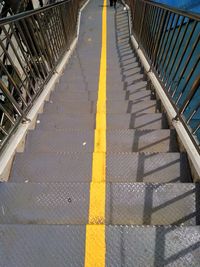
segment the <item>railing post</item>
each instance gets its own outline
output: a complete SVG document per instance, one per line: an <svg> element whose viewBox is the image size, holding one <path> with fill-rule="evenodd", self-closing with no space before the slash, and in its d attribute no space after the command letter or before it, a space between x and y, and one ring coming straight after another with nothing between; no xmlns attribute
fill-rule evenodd
<svg viewBox="0 0 200 267"><path fill-rule="evenodd" d="M148 3L144 2L142 10L142 18L140 27L139 38L139 42L141 39L142 32L143 30L144 22L144 18L146 11L146 6L147 4Z"/></svg>
<svg viewBox="0 0 200 267"><path fill-rule="evenodd" d="M188 106L191 100L197 91L198 87L199 89L200 83L200 75L195 81L193 84L192 88L183 104L179 110L175 118L173 119L176 120L183 114L183 113Z"/></svg>
<svg viewBox="0 0 200 267"><path fill-rule="evenodd" d="M166 20L168 14L166 13L169 13L165 10L164 10L162 15L161 24L160 26L158 35L155 46L152 57L152 62L151 67L155 65L156 57L158 50L159 46L162 36Z"/></svg>

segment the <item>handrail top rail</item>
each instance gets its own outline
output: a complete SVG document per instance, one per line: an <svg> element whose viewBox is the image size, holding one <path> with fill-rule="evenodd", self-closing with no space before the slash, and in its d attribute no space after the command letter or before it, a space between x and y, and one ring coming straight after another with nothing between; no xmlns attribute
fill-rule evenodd
<svg viewBox="0 0 200 267"><path fill-rule="evenodd" d="M192 12L188 12L184 10L173 7L170 7L164 4L154 2L146 0L141 0L141 2L143 2L149 5L161 8L167 11L169 11L177 14L183 16L187 17L191 19L196 19L194 20L200 21L200 15L197 13Z"/></svg>
<svg viewBox="0 0 200 267"><path fill-rule="evenodd" d="M21 19L23 19L29 17L33 15L35 15L43 11L45 11L50 9L56 6L59 6L65 3L67 3L72 1L74 0L62 0L62 1L55 3L42 7L37 8L33 10L23 12L19 13L16 14L5 18L0 19L0 26L2 26L9 23L17 21Z"/></svg>
<svg viewBox="0 0 200 267"><path fill-rule="evenodd" d="M48 10L56 6L59 6L65 3L73 1L74 0L62 0L62 1L55 3L42 7L32 10L23 12L13 15L12 16L0 19L0 26L2 26L11 22L14 22L21 19L26 18L33 15L40 13L40 12ZM141 0L141 2L143 2L149 5L161 8L167 11L168 11L187 17L191 19L196 19L194 20L200 21L200 15L196 13L192 12L188 12L184 10L172 7L167 6L167 5L150 1L146 0Z"/></svg>

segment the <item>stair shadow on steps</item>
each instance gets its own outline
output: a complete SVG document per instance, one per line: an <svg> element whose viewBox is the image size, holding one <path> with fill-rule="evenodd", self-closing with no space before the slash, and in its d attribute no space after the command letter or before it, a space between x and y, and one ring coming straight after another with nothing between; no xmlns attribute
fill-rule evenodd
<svg viewBox="0 0 200 267"><path fill-rule="evenodd" d="M132 147L132 152L140 152L144 151L153 152L177 152L179 151L177 142L176 138L176 134L175 130L170 130L170 132L165 132L150 130L143 130L139 131L136 131L134 135ZM149 141L152 136L152 140L150 144Z"/></svg>
<svg viewBox="0 0 200 267"><path fill-rule="evenodd" d="M157 172L161 172L162 170L162 176L167 173L169 176L173 177L174 172L173 168L176 164L180 164L180 173L177 177L167 181L169 183L174 183L178 182L187 183L191 183L192 181L190 170L188 167L189 165L188 161L187 156L185 153L181 153L179 158L175 158L172 160L166 163L166 159L158 158L162 155L159 153L140 153L138 158L137 171L137 175L136 182L145 182L145 177L152 176L158 176ZM147 162L151 162L151 168L147 171L145 167L147 164ZM160 177L160 182L162 182L164 177ZM170 176L169 168L171 167L170 171L172 172Z"/></svg>
<svg viewBox="0 0 200 267"><path fill-rule="evenodd" d="M194 188L189 188L180 194L181 193L174 191L173 193L172 191L173 197L167 199L161 203L157 202L156 198L155 198L154 194L156 194L156 191L163 187L163 184L157 184L159 185L154 184L153 186L148 186L148 184L145 188L145 195L143 215L143 224L146 225L150 225L152 224L152 220L154 213L162 212L160 214L162 218L160 218L160 221L165 221L164 217L169 215L171 216L173 221L172 225L182 225L188 222L193 225L199 225L200 223L200 197L199 199L200 193L200 184L195 184ZM176 219L177 214L174 213L175 209L178 214L180 208L182 208L179 204L180 202L184 200L184 201L189 202L190 201L190 197L195 198L194 203L195 201L195 205L193 211L191 211L183 217L180 216L180 218ZM165 215L163 211L161 210L166 211L167 215ZM164 195L165 191L163 188L163 193ZM156 201L159 205L156 206ZM173 219L174 217L175 219L174 221Z"/></svg>
<svg viewBox="0 0 200 267"><path fill-rule="evenodd" d="M169 227L167 228L163 226L161 226L156 228L155 239L155 246L154 263L154 267L175 266L192 266L190 265L192 254L199 249L200 249L200 241L195 241L199 237L194 237L194 241L192 245L191 244L188 240L187 238L190 233L189 229L185 229L185 231L184 235L180 233L181 231L175 226ZM168 251L169 245L166 243L169 242L169 236L174 236L173 239L175 240L173 245L174 249L172 252L172 250ZM186 236L182 239L181 236ZM197 267L200 266L199 264ZM171 244L172 246L172 241Z"/></svg>

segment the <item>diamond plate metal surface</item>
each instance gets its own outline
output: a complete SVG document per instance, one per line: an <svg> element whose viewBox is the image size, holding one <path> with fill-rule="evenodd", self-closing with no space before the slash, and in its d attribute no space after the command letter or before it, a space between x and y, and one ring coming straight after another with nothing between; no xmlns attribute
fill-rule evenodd
<svg viewBox="0 0 200 267"><path fill-rule="evenodd" d="M177 152L178 150L176 140L176 136L175 131L171 130L114 130L112 131L107 131L107 152Z"/></svg>
<svg viewBox="0 0 200 267"><path fill-rule="evenodd" d="M190 184L155 184L133 183L107 183L106 196L106 224L123 224L164 225L170 224L183 225L196 225L199 221L200 213L199 206L200 202L199 193L199 186ZM0 201L1 205L0 220L2 224L86 224L88 221L89 195L89 183L80 183L75 183L19 183L2 183L0 186ZM98 188L98 183L94 185Z"/></svg>
<svg viewBox="0 0 200 267"><path fill-rule="evenodd" d="M172 267L200 267L200 226L190 227L184 227L168 226L156 227L124 226L110 226L106 228L106 237L107 249L106 266L113 267L117 266L134 267L165 267L163 266Z"/></svg>
<svg viewBox="0 0 200 267"><path fill-rule="evenodd" d="M106 213L107 223L114 224L127 224L158 225L166 225L170 224L183 225L195 225L199 222L200 212L199 208L200 204L199 192L200 188L199 185L189 184L179 184L177 183L165 184L124 183L111 183L109 189L107 186L107 200L106 205L107 211Z"/></svg>
<svg viewBox="0 0 200 267"><path fill-rule="evenodd" d="M122 99L121 101L107 101L107 113L112 113L116 114L123 113L133 113L137 114L146 113L155 113L156 111L157 106L156 101L152 100L143 100L135 102L133 101L126 101ZM59 100L61 101L57 101L54 103L53 101L47 103L44 108L44 113L49 113L47 114L56 113L68 113L72 114L77 113L91 113L96 112L96 105L94 102L90 101L85 102L83 101L71 101Z"/></svg>
<svg viewBox="0 0 200 267"><path fill-rule="evenodd" d="M9 181L18 182L80 182L87 182L91 181L92 167L92 153L43 153L39 153L20 153L16 154L11 173Z"/></svg>
<svg viewBox="0 0 200 267"><path fill-rule="evenodd" d="M84 266L85 242L85 226L40 225L0 225L0 266L3 267L51 267L62 267L66 266L73 267L77 267Z"/></svg>
<svg viewBox="0 0 200 267"><path fill-rule="evenodd" d="M75 101L95 101L97 100L98 92L96 91L88 91L84 92L76 91L63 91L55 90L51 95L52 102L53 101L60 101L64 99L64 100ZM110 100L125 100L126 98L126 92L121 90L117 91L112 89L113 90L107 90L106 95L107 99Z"/></svg>
<svg viewBox="0 0 200 267"><path fill-rule="evenodd" d="M137 129L141 130L148 129L157 129L168 128L167 123L162 114L156 113L158 114L141 114L137 115L133 114L107 114L107 129ZM37 129L48 129L46 130L55 129L95 129L95 114L60 114L59 116L56 114L48 114L46 113L39 116L37 120Z"/></svg>
<svg viewBox="0 0 200 267"><path fill-rule="evenodd" d="M160 183L169 182L191 182L191 178L188 166L187 158L185 154L173 153L161 153L157 154L145 153L107 153L106 168L106 173L107 181L116 182L162 182ZM78 182L85 181L87 182L91 180L92 166L92 153L43 153L17 153L15 159L10 177L10 181L19 182L29 181L30 182L53 182L57 181L68 182Z"/></svg>
<svg viewBox="0 0 200 267"><path fill-rule="evenodd" d="M27 137L26 142L25 151L34 152L93 152L93 143L94 131L92 130L72 130L68 129L70 130L53 130L55 131L47 130L38 130L30 131Z"/></svg>
<svg viewBox="0 0 200 267"><path fill-rule="evenodd" d="M133 114L108 114L107 117L107 129L137 129L141 130L148 129L161 129L163 124L163 119L161 114L141 114L137 115Z"/></svg>
<svg viewBox="0 0 200 267"><path fill-rule="evenodd" d="M95 103L91 101L84 101L86 102L80 101L74 101L60 102L56 101L55 104L52 100L51 102L46 103L44 107L44 113L48 114L55 113L68 113L72 114L76 113L80 114L82 113L86 113L86 114L95 112L96 108L95 107Z"/></svg>
<svg viewBox="0 0 200 267"><path fill-rule="evenodd" d="M146 90L146 85L135 57L129 44L129 37L125 31L128 27L127 14L124 19L124 11L120 5L120 19L118 8L116 20L118 31L117 36L114 29L113 10L108 9L108 42L107 117L108 129L123 129L125 130L107 131L107 156L106 169L107 173L106 200L106 267L122 266L127 267L200 267L200 228L193 225L200 224L200 186L190 183L181 184L176 182L188 182L190 178L186 155L177 153L165 153L178 151L175 132L170 130L160 130L167 127L161 112L156 101L151 100L151 92ZM10 181L27 183L16 183L0 184L0 222L11 225L0 225L0 267L52 267L56 266L79 267L84 266L85 243L85 226L75 226L70 224L86 224L88 220L89 199L92 162L93 142L98 81L101 45L99 32L101 31L101 17L95 2L89 2L94 14L86 11L81 30L78 46L65 71L55 92L51 95L50 102L45 104L44 113L38 119L38 128L33 132L29 133L26 144L26 153L16 156ZM149 225L169 225L172 224L180 226L153 226ZM55 183L29 183L42 181ZM166 152L164 153L141 153L143 152ZM117 49L113 49L117 40ZM59 225L41 225L43 224L61 224ZM13 225L20 223L30 225ZM120 226L110 226L116 223ZM138 130L126 130L130 128Z"/></svg>
<svg viewBox="0 0 200 267"><path fill-rule="evenodd" d="M63 115L62 113L59 117L57 114L49 114L45 113L45 114L40 115L37 120L37 129L44 129L48 130L61 129L94 129L95 127L95 115L93 114L67 114Z"/></svg>
<svg viewBox="0 0 200 267"><path fill-rule="evenodd" d="M138 101L143 100L147 100L151 99L151 92L148 90L144 89L140 89L140 90L133 92L129 92L128 97L129 100Z"/></svg>
<svg viewBox="0 0 200 267"><path fill-rule="evenodd" d="M107 101L107 112L110 113L118 113L116 114L123 113L133 113L137 114L144 113L155 113L156 109L156 101L152 100L147 100L145 101L136 101L138 102L130 101Z"/></svg>
<svg viewBox="0 0 200 267"><path fill-rule="evenodd" d="M162 183L171 182L191 182L191 177L190 173L186 154L172 153L116 153L117 154L111 153L113 154L107 154L107 163L106 167L107 173L107 181L124 182L145 182L149 183L158 182Z"/></svg>
<svg viewBox="0 0 200 267"><path fill-rule="evenodd" d="M86 224L88 220L89 196L89 183L51 183L47 184L41 183L0 183L0 201L1 205L0 216L0 222L3 224Z"/></svg>

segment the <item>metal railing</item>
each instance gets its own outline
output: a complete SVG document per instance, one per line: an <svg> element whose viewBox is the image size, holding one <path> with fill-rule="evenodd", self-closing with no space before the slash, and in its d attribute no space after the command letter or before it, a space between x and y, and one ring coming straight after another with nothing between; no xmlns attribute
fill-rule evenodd
<svg viewBox="0 0 200 267"><path fill-rule="evenodd" d="M132 32L151 67L151 69L157 77L161 84L163 89L174 107L177 113L176 119L181 120L198 150L200 141L200 15L189 13L160 4L154 3L150 1L140 0L125 0L130 7L132 18Z"/></svg>
<svg viewBox="0 0 200 267"><path fill-rule="evenodd" d="M68 50L72 41L75 37L76 33L77 20L78 10L83 0L68 0L53 4L36 10L23 13L8 17L0 20L0 152L8 140L14 132L20 123L25 122L27 113L33 105L35 101L54 72L56 67L66 51Z"/></svg>

